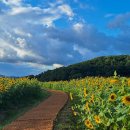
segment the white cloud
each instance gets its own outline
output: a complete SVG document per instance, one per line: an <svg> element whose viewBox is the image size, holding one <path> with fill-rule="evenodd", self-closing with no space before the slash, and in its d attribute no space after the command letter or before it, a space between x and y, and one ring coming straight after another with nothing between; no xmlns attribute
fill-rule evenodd
<svg viewBox="0 0 130 130"><path fill-rule="evenodd" d="M72 10L69 5L65 4L62 5L61 4L58 8L60 12L61 11L63 13L64 13L70 17L73 17L74 15L73 11Z"/></svg>
<svg viewBox="0 0 130 130"><path fill-rule="evenodd" d="M1 59L1 61L8 60L14 62L14 59L16 63L17 61L22 60L20 61L25 60L25 62L27 57L27 59L38 60L42 60L43 58L31 51L26 49L26 48L23 47L25 46L20 45L20 47L17 47L14 43L14 46L11 42L10 44L9 42L2 39L0 39L0 48L3 48L3 52L0 54L4 56L5 57L1 57L0 61ZM23 44L23 42L24 42L25 45L25 41L23 41L21 40L24 40L19 38L19 44Z"/></svg>
<svg viewBox="0 0 130 130"><path fill-rule="evenodd" d="M17 15L23 13L27 13L32 10L28 9L30 8L22 7L13 7L11 11L10 10L8 14L11 15Z"/></svg>
<svg viewBox="0 0 130 130"><path fill-rule="evenodd" d="M20 5L22 0L0 0L5 4L11 6L19 6Z"/></svg>
<svg viewBox="0 0 130 130"><path fill-rule="evenodd" d="M22 36L31 38L33 36L29 33L25 32L22 30L18 28L15 28L14 31L15 34Z"/></svg>
<svg viewBox="0 0 130 130"><path fill-rule="evenodd" d="M63 2L58 2L52 5L51 3L49 7L42 8L38 7L32 7L31 5L19 4L19 6L12 6L11 7L11 3L15 3L14 1L9 4L6 5L10 6L10 7L11 8L6 11L5 12L9 18L13 19L17 21L16 18L18 18L18 20L22 20L21 23L23 22L31 24L41 24L48 27L53 26L54 26L54 22L59 19L65 16L70 20L72 20L74 16L74 13L72 9L68 4L64 4ZM22 19L24 16L24 20ZM19 3L22 1L17 2ZM36 18L36 20L33 19Z"/></svg>
<svg viewBox="0 0 130 130"><path fill-rule="evenodd" d="M19 6L17 7L12 7L10 11L8 13L9 15L13 15L24 14L32 12L34 13L34 12L38 14L42 14L44 10L38 7L24 6Z"/></svg>
<svg viewBox="0 0 130 130"><path fill-rule="evenodd" d="M4 58L5 56L4 50L1 48L0 49L0 59Z"/></svg>
<svg viewBox="0 0 130 130"><path fill-rule="evenodd" d="M41 71L39 72L44 71L48 69L55 69L51 66L50 66L38 63L24 62L26 63L23 62L22 64L26 66L32 67L33 68L37 70L37 69ZM17 63L20 64L22 63Z"/></svg>
<svg viewBox="0 0 130 130"><path fill-rule="evenodd" d="M77 23L73 25L74 30L78 32L82 31L82 30L84 26L82 23Z"/></svg>
<svg viewBox="0 0 130 130"><path fill-rule="evenodd" d="M64 66L60 64L55 64L57 63L53 64L53 69L59 68Z"/></svg>
<svg viewBox="0 0 130 130"><path fill-rule="evenodd" d="M56 15L54 16L50 16L42 18L40 22L41 23L45 26L47 27L51 27L54 26L53 22L61 17L59 16L61 15Z"/></svg>

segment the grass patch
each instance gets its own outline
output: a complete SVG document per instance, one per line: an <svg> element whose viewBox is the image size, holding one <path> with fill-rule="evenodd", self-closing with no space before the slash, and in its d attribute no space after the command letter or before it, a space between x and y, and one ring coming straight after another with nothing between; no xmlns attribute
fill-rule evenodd
<svg viewBox="0 0 130 130"><path fill-rule="evenodd" d="M57 117L54 123L54 130L72 130L72 125L73 121L72 123L71 118L72 114L71 109L71 105L69 100L64 107L59 113L57 116Z"/></svg>
<svg viewBox="0 0 130 130"><path fill-rule="evenodd" d="M80 130L75 127L76 121L76 116L73 115L73 112L71 106L72 106L72 102L69 100L71 99L69 99L66 104L58 114L56 119L54 123L54 129L52 130Z"/></svg>

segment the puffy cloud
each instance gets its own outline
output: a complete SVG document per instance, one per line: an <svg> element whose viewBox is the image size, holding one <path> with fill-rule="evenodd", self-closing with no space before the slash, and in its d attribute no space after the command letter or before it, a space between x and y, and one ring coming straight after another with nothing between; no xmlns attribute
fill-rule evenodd
<svg viewBox="0 0 130 130"><path fill-rule="evenodd" d="M12 10L7 13L10 15L16 15L24 13L28 13L34 11L36 11L36 9L31 7L14 7L11 9Z"/></svg>
<svg viewBox="0 0 130 130"><path fill-rule="evenodd" d="M81 23L77 23L73 25L74 30L76 30L78 32L82 31L84 25Z"/></svg>
<svg viewBox="0 0 130 130"><path fill-rule="evenodd" d="M58 8L60 12L61 11L63 13L64 13L70 17L73 17L74 15L74 14L71 8L69 8L71 7L66 4L62 4L64 5L60 5Z"/></svg>
<svg viewBox="0 0 130 130"><path fill-rule="evenodd" d="M36 60L41 60L44 59L33 52L29 50L28 49L23 47L22 49L20 44L20 46L15 44L12 44L2 39L0 39L0 48L2 48L0 60L2 62L8 62L12 63L23 62L36 62Z"/></svg>
<svg viewBox="0 0 130 130"><path fill-rule="evenodd" d="M18 28L15 28L13 29L15 34L20 36L29 37L31 38L33 36L29 33L27 33L22 30Z"/></svg>
<svg viewBox="0 0 130 130"><path fill-rule="evenodd" d="M0 29L0 46L1 50L0 57L0 61L3 62L15 63L22 62L29 63L27 62L38 64L43 64L50 66L50 65L54 66L54 68L59 65L59 61L58 54L55 54L55 52L60 50L60 47L55 47L55 44L62 46L62 43L58 42L56 39L52 39L46 36L46 32L47 28L45 27L50 27L54 26L54 21L61 18L65 16L69 17L67 18L73 17L73 12L69 5L65 4L61 2L52 6L44 8L36 7L32 7L32 6L28 4L29 5L22 4L22 1L7 1L3 0L3 3L10 7L11 8L4 12L4 14L0 15L0 20L1 24ZM57 58L53 58L52 52L56 57Z"/></svg>
<svg viewBox="0 0 130 130"><path fill-rule="evenodd" d="M63 67L63 65L59 64L53 64L53 68L55 68L53 69Z"/></svg>

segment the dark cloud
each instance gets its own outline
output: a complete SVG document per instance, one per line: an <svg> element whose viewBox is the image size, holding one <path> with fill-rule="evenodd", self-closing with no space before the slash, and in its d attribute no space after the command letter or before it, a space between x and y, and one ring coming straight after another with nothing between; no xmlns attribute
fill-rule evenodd
<svg viewBox="0 0 130 130"><path fill-rule="evenodd" d="M120 29L122 31L129 30L130 32L130 12L128 12L124 14L120 14L116 15L114 19L110 22L109 21L108 27L112 29Z"/></svg>
<svg viewBox="0 0 130 130"><path fill-rule="evenodd" d="M119 14L116 16L115 17L113 20L108 23L108 27L112 29L116 29L120 30L118 34L115 39L115 43L113 47L114 47L115 50L117 50L122 53L126 54L130 54L130 36L129 38L130 34L130 14L128 11L127 13L121 14Z"/></svg>

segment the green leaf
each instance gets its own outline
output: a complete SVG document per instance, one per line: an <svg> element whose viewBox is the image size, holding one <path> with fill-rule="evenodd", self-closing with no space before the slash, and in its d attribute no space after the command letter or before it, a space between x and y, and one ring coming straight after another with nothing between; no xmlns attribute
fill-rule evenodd
<svg viewBox="0 0 130 130"><path fill-rule="evenodd" d="M116 123L113 127L113 130L118 130L118 127Z"/></svg>
<svg viewBox="0 0 130 130"><path fill-rule="evenodd" d="M122 128L121 130L128 130L126 128Z"/></svg>

